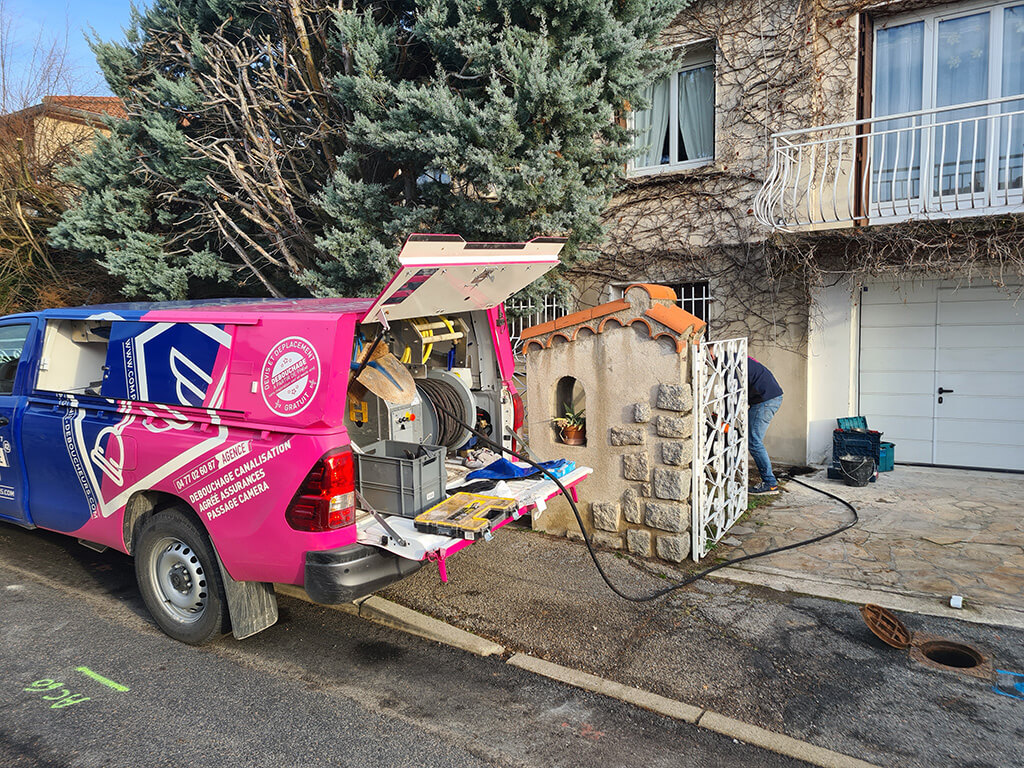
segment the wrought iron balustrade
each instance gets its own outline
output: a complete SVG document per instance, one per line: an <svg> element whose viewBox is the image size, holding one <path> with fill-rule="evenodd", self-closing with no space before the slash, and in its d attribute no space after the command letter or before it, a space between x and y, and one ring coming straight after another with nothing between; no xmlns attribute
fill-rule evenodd
<svg viewBox="0 0 1024 768"><path fill-rule="evenodd" d="M754 203L755 216L763 225L777 229L810 229L854 223L888 223L917 219L937 219L1024 211L1024 95L1001 98L776 133L773 137L772 162L768 176Z"/></svg>

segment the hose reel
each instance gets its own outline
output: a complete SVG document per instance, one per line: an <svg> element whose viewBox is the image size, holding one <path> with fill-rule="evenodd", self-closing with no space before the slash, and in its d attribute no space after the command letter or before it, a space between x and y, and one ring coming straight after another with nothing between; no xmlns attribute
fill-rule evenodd
<svg viewBox="0 0 1024 768"><path fill-rule="evenodd" d="M476 410L475 401L468 384L458 376L448 371L440 370L431 370L425 378L415 379L416 388L423 403L424 435L426 442L436 445L442 445L453 451L463 446L473 436L460 422L473 424L476 420ZM450 414L458 414L458 419L452 418Z"/></svg>

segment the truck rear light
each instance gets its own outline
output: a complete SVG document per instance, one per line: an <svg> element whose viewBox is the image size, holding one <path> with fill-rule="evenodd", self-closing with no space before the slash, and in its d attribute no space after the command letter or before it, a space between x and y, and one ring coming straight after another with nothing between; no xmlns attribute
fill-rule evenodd
<svg viewBox="0 0 1024 768"><path fill-rule="evenodd" d="M525 409L523 400L519 393L513 390L511 396L513 407L513 421L512 430L516 433L520 433L525 417ZM512 451L518 451L521 449L517 440L513 437L512 446Z"/></svg>
<svg viewBox="0 0 1024 768"><path fill-rule="evenodd" d="M290 526L297 530L309 532L322 532L336 529L353 524L355 519L355 491L353 454L349 447L331 450L321 458L309 472L287 508L286 519Z"/></svg>
<svg viewBox="0 0 1024 768"><path fill-rule="evenodd" d="M525 415L525 411L524 402L518 392L512 391L513 415L513 430L519 432L523 426Z"/></svg>

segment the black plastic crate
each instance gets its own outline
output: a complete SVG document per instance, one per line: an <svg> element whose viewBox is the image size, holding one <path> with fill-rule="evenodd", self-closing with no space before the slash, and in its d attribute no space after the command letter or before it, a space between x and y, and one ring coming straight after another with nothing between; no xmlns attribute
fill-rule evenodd
<svg viewBox="0 0 1024 768"><path fill-rule="evenodd" d="M877 470L879 462L882 432L869 431L834 429L833 434L833 449L831 466L827 470L827 476L831 479L843 479L843 474L840 467L839 458L844 455L867 456L874 458ZM877 475L871 478L870 482L875 482Z"/></svg>
<svg viewBox="0 0 1024 768"><path fill-rule="evenodd" d="M882 432L859 432L836 429L833 433L833 446L832 461L834 465L838 464L839 457L845 455L872 456L878 464Z"/></svg>
<svg viewBox="0 0 1024 768"><path fill-rule="evenodd" d="M846 481L844 475L837 459L832 465L827 468L827 477L830 479ZM877 472L870 478L869 482L876 482L877 478Z"/></svg>

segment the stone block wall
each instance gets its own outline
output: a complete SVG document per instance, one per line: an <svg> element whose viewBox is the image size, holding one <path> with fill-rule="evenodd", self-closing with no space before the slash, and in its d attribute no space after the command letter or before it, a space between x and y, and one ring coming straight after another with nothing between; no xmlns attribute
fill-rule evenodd
<svg viewBox="0 0 1024 768"><path fill-rule="evenodd" d="M579 485L579 510L592 541L600 547L628 551L636 556L680 562L690 554L692 432L694 420L689 348L703 330L702 322L677 307L662 287L651 295L646 286L630 287L625 299L559 320L560 326L524 332L527 367L527 416L532 447L543 459L568 458L594 469L594 474ZM583 389L586 403L586 445L562 445L549 420L559 415L554 393L560 379L572 375ZM532 522L537 530L580 538L579 527L566 501L557 498Z"/></svg>
<svg viewBox="0 0 1024 768"><path fill-rule="evenodd" d="M633 423L610 427L607 448L620 458L621 483L614 483L622 491L616 498L590 501L590 510L596 541L616 549L625 549L640 557L656 557L678 563L688 556L690 549L692 430L693 420L691 387L679 384L659 384L652 399L633 403L628 410L633 415Z"/></svg>

